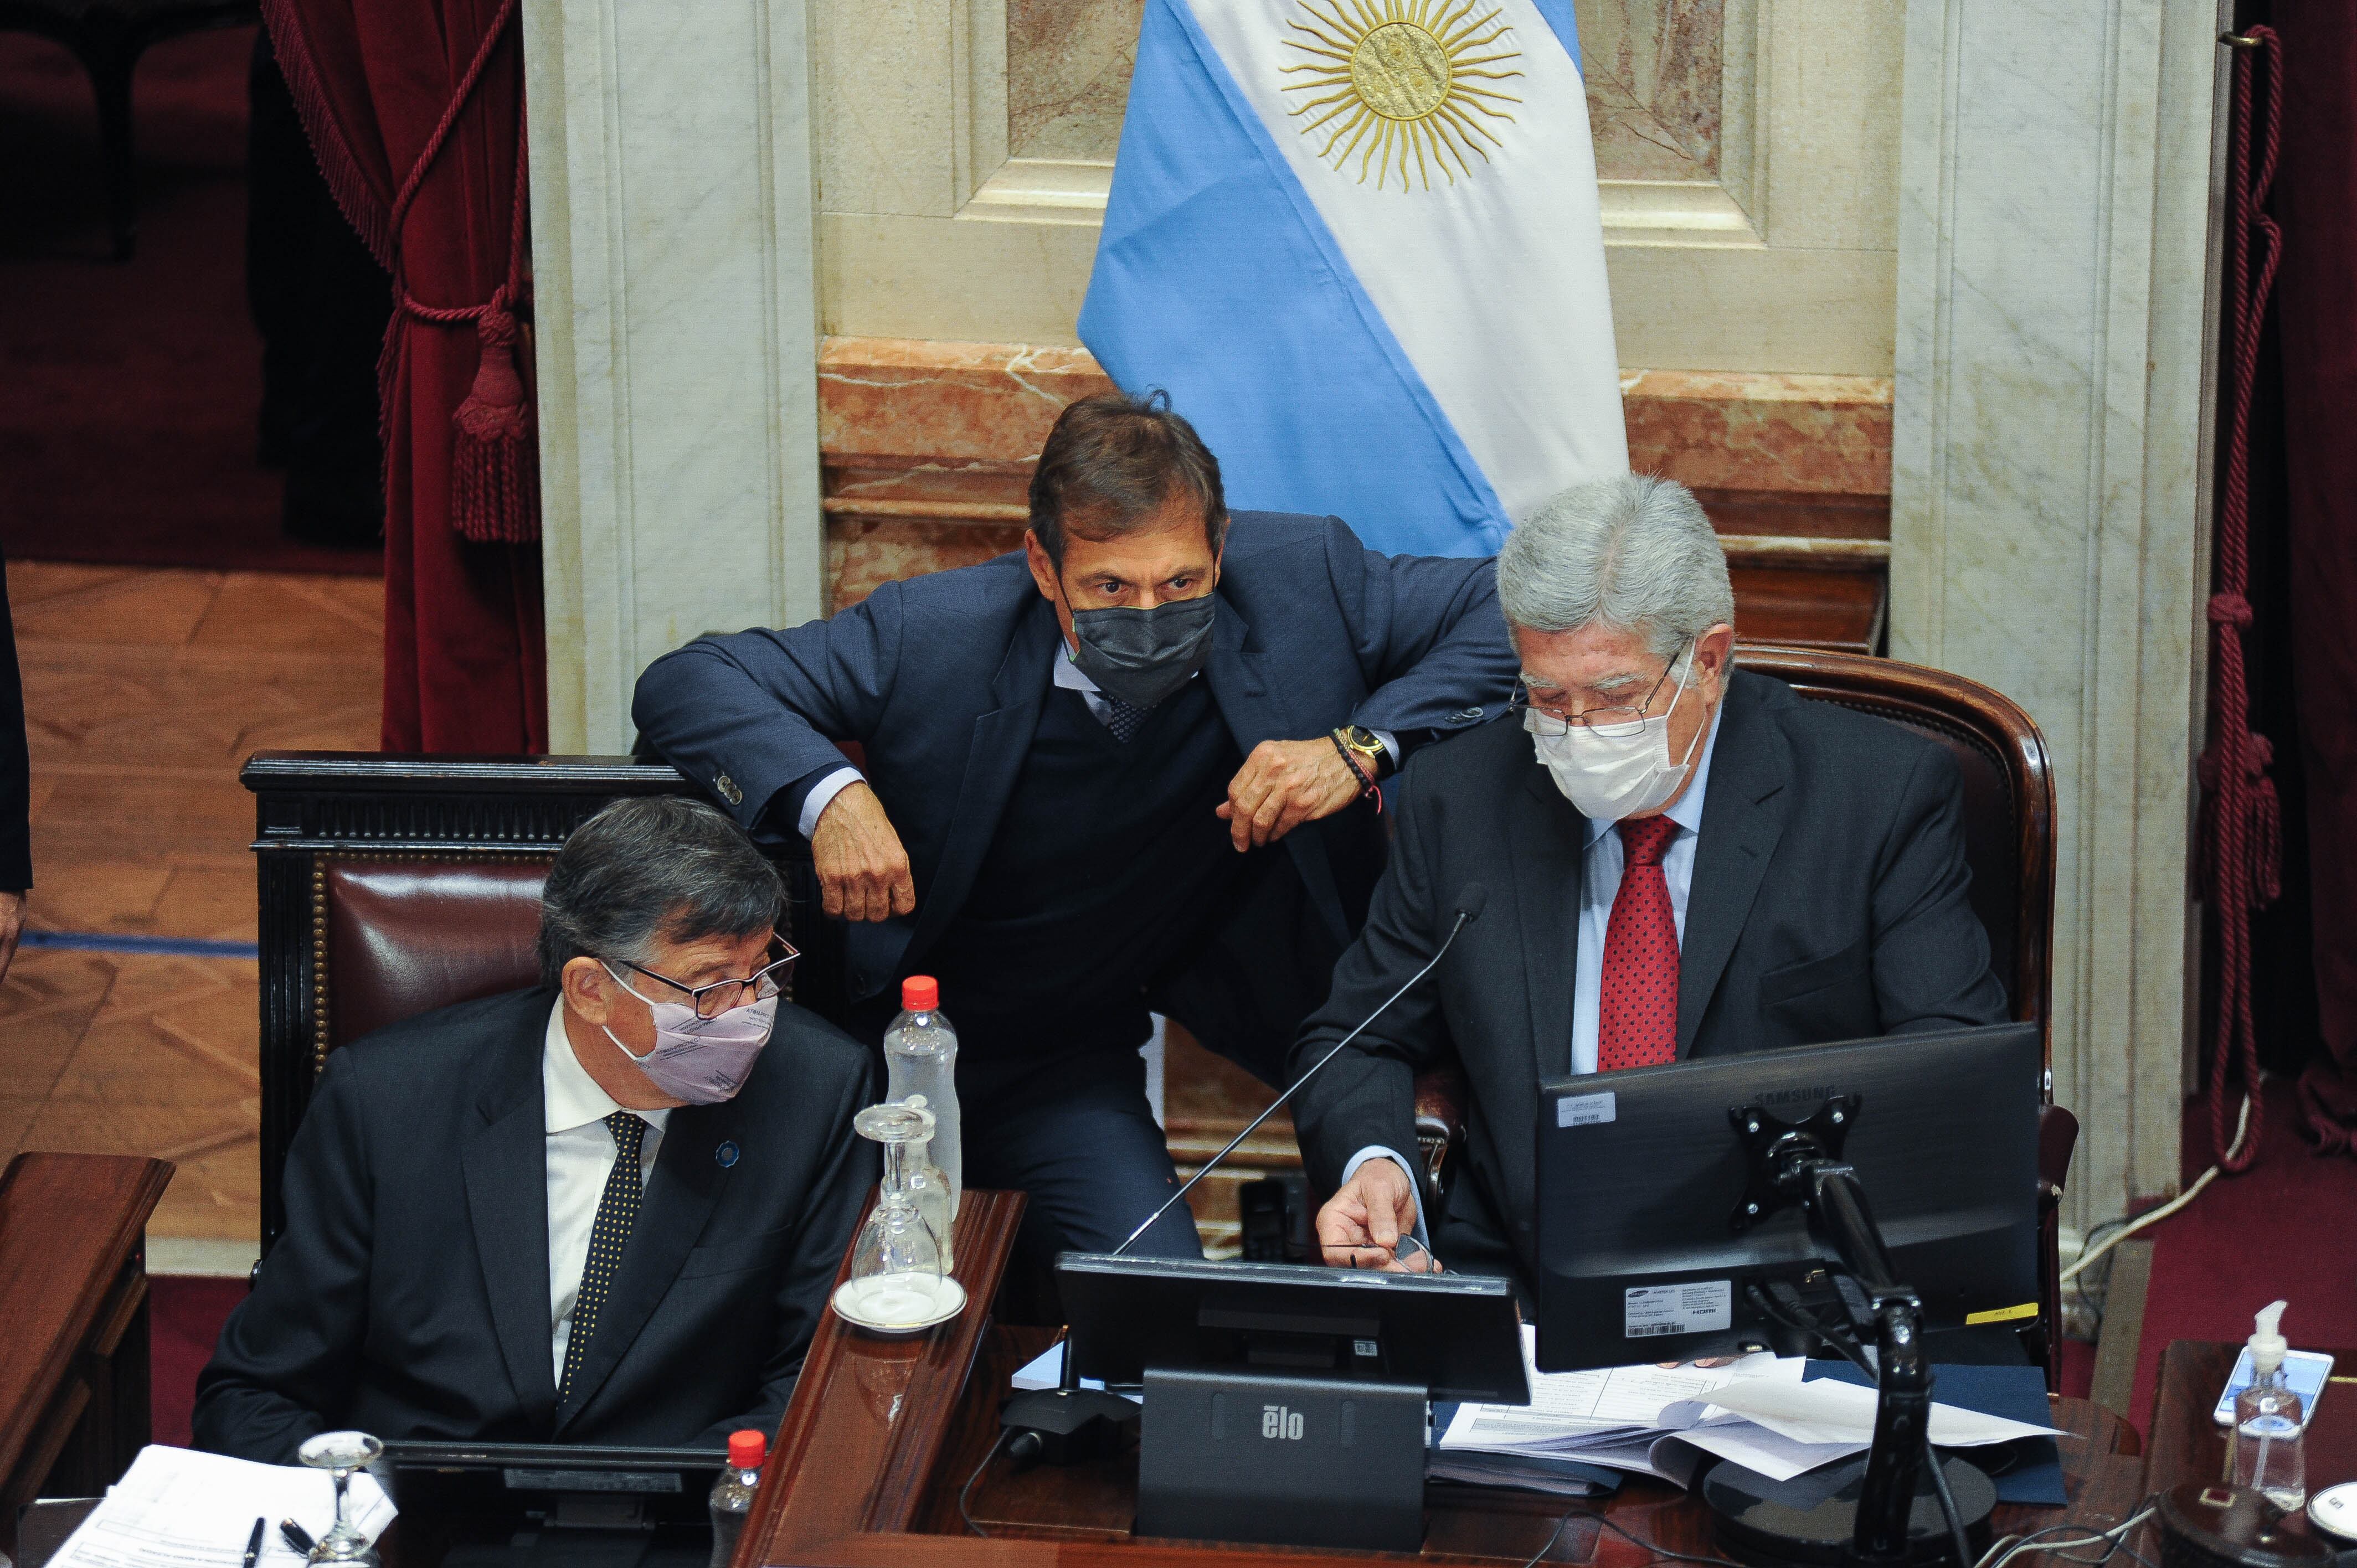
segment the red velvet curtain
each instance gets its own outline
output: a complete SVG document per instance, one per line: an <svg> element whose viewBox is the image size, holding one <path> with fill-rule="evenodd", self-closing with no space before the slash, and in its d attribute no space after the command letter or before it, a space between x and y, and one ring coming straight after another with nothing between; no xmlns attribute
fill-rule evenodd
<svg viewBox="0 0 2357 1568"><path fill-rule="evenodd" d="M491 752L545 751L547 730L537 510L529 398L530 355L514 325L528 310L522 286L522 75L517 0L264 0L264 20L328 181L344 212L395 279L396 305L381 363L386 461L386 636L382 745L388 751Z"/></svg>
<svg viewBox="0 0 2357 1568"><path fill-rule="evenodd" d="M2321 1031L2331 1058L2310 1069L2302 1084L2311 1134L2326 1148L2350 1148L2349 1127L2357 1122L2357 642L2349 632L2350 607L2357 605L2357 446L2349 426L2357 406L2357 9L2346 0L2274 0L2273 21L2281 40L2285 85L2282 163L2276 208L2286 234L2278 290L2289 522L2289 555L2296 691L2307 791L2315 961Z"/></svg>

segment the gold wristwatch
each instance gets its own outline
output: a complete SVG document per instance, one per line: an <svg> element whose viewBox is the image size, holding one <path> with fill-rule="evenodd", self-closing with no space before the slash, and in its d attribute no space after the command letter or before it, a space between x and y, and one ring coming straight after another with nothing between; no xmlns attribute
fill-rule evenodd
<svg viewBox="0 0 2357 1568"><path fill-rule="evenodd" d="M1372 731L1361 725L1352 725L1339 727L1332 732L1335 738L1366 771L1369 779L1380 780L1387 771L1390 754Z"/></svg>

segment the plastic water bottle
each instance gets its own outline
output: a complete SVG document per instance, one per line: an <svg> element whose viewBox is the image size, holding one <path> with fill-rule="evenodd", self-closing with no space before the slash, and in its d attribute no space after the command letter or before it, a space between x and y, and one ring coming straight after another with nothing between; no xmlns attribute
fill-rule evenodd
<svg viewBox="0 0 2357 1568"><path fill-rule="evenodd" d="M930 1146L931 1162L948 1181L951 1214L955 1215L963 1189L959 1107L954 1079L957 1052L957 1036L947 1016L940 1011L939 983L931 976L909 976L902 983L903 1010L894 1020L883 1038L888 1069L887 1099L904 1102L912 1095L921 1095L935 1122Z"/></svg>
<svg viewBox="0 0 2357 1568"><path fill-rule="evenodd" d="M2286 1303L2278 1300L2255 1314L2255 1332L2247 1343L2253 1359L2254 1381L2236 1396L2233 1441L2234 1486L2259 1493L2287 1513L2298 1511L2306 1502L2304 1455L2305 1412L2299 1396L2289 1388L2281 1366L2288 1345L2277 1329Z"/></svg>
<svg viewBox="0 0 2357 1568"><path fill-rule="evenodd" d="M746 1429L732 1433L727 1442L727 1462L712 1488L709 1502L714 1537L710 1568L727 1568L753 1503L767 1453L767 1437L759 1430Z"/></svg>

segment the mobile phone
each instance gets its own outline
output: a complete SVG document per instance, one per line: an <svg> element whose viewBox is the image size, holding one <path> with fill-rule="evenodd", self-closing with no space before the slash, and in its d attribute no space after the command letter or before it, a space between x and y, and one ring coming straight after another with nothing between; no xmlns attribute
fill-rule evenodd
<svg viewBox="0 0 2357 1568"><path fill-rule="evenodd" d="M2334 1358L2326 1353L2289 1350L2286 1355L2282 1366L2287 1386L2300 1398L2303 1411L2303 1426L2312 1418L2317 1402L2326 1386ZM2237 1359L2212 1416L2220 1426L2231 1426L2237 1395L2252 1384L2255 1376L2251 1349L2245 1345Z"/></svg>

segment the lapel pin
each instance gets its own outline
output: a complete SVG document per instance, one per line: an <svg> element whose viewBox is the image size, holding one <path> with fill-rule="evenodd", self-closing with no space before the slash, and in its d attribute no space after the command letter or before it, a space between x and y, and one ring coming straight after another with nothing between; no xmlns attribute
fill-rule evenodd
<svg viewBox="0 0 2357 1568"><path fill-rule="evenodd" d="M724 1140L716 1147L715 1154L716 1162L723 1168L733 1167L738 1161L741 1152L738 1144L734 1140Z"/></svg>

